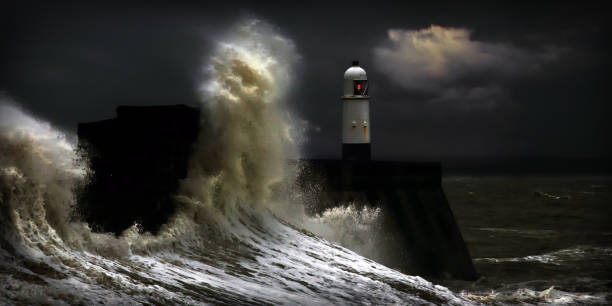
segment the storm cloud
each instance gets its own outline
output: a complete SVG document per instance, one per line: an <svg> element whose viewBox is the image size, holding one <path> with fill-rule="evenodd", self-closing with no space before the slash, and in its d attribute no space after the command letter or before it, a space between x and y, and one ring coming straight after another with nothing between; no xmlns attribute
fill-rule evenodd
<svg viewBox="0 0 612 306"><path fill-rule="evenodd" d="M416 30L392 29L387 32L388 40L382 45L374 48L374 59L377 69L388 76L394 84L408 90L431 94L430 101L443 102L455 102L462 106L494 107L505 95L504 81L540 72L546 64L557 61L565 48L549 46L538 51L523 49L508 43L478 41L471 38L471 31L464 28L444 27L435 25Z"/></svg>
<svg viewBox="0 0 612 306"><path fill-rule="evenodd" d="M21 1L8 4L0 13L0 90L18 102L22 109L69 132L75 132L77 123L111 118L117 105L200 104L204 62L214 52L217 42L228 35L228 30L246 16L265 20L275 32L291 40L301 57L288 76L286 102L294 125L304 129L303 151L306 158L336 158L340 157L342 75L353 59L358 59L368 74L371 99L372 156L377 159L450 161L459 159L494 160L505 158L558 158L564 165L568 159L607 158L612 155L612 108L607 90L610 67L608 18L603 7L582 4L482 3L380 3L369 1L311 2L302 4L254 2L194 3L165 2L45 3Z"/></svg>

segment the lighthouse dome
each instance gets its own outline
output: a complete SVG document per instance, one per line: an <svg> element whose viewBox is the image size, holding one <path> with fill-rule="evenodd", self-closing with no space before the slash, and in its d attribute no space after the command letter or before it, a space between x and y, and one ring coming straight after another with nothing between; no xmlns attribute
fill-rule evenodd
<svg viewBox="0 0 612 306"><path fill-rule="evenodd" d="M357 61L353 61L353 65L346 70L344 74L344 80L367 80L367 76L365 70L359 66L359 62Z"/></svg>
<svg viewBox="0 0 612 306"><path fill-rule="evenodd" d="M344 74L344 96L367 96L367 92L368 84L366 72L363 68L360 67L358 61L353 61L352 66L347 69Z"/></svg>

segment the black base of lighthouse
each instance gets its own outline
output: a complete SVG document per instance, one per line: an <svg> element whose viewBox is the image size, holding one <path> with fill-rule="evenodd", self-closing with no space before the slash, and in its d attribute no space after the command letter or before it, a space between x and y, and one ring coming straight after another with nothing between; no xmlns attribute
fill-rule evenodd
<svg viewBox="0 0 612 306"><path fill-rule="evenodd" d="M342 144L342 159L345 160L367 160L367 161L371 160L371 147L370 143L363 143L359 144Z"/></svg>

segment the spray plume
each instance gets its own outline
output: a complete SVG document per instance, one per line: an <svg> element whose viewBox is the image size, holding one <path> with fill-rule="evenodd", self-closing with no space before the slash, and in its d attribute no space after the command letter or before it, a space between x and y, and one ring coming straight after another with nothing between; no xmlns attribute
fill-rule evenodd
<svg viewBox="0 0 612 306"><path fill-rule="evenodd" d="M270 199L271 186L283 179L287 158L295 154L296 150L293 132L283 102L291 80L291 66L299 59L292 41L279 35L271 26L260 20L250 20L237 26L227 38L219 43L215 55L207 62L204 72L208 79L200 86L205 116L200 140L193 156L189 176L183 183L183 193L198 200L206 206L229 207L246 204L251 205L260 205Z"/></svg>

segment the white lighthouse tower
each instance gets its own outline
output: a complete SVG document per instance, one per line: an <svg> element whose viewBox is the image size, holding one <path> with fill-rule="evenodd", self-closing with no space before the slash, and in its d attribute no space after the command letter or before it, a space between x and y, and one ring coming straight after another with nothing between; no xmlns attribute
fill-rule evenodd
<svg viewBox="0 0 612 306"><path fill-rule="evenodd" d="M371 154L370 138L371 126L369 114L369 107L368 84L366 71L360 67L358 61L353 61L352 66L345 71L344 76L344 93L342 97L342 158L349 160L370 160Z"/></svg>

